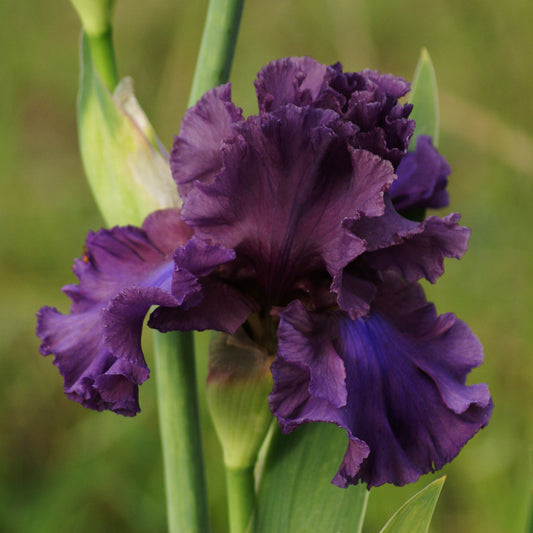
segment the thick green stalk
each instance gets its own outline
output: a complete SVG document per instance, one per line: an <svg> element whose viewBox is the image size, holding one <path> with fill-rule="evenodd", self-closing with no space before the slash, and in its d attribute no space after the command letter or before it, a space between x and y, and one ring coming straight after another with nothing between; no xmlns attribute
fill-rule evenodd
<svg viewBox="0 0 533 533"><path fill-rule="evenodd" d="M84 32L88 40L94 67L109 90L113 91L119 82L112 40L112 17L115 5L115 0L71 0L71 3L76 11L81 21Z"/></svg>
<svg viewBox="0 0 533 533"><path fill-rule="evenodd" d="M160 423L163 452L169 529L169 533L205 533L209 530L207 498L198 407L194 350L194 341L192 332L173 332L164 334L154 331L154 339Z"/></svg>
<svg viewBox="0 0 533 533"><path fill-rule="evenodd" d="M229 519L230 533L245 533L252 514L255 503L254 470L253 466L246 468L239 468L235 469L226 467L226 482L228 498Z"/></svg>
<svg viewBox="0 0 533 533"><path fill-rule="evenodd" d="M210 0L199 54L194 78L189 100L189 107L195 104L204 92L216 86L228 82L244 3L244 0Z"/></svg>
<svg viewBox="0 0 533 533"><path fill-rule="evenodd" d="M101 34L91 35L88 34L89 45L94 66L102 80L110 91L113 92L119 81L115 57L112 39L112 29L110 28Z"/></svg>

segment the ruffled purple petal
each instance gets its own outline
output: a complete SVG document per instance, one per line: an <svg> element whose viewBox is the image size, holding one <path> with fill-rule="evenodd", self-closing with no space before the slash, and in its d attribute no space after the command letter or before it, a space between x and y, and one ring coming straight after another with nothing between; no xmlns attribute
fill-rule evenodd
<svg viewBox="0 0 533 533"><path fill-rule="evenodd" d="M238 256L249 258L263 291L279 304L296 280L311 272L325 268L333 275L364 250L363 242L346 228L350 221L364 215L375 216L384 211L384 193L395 178L391 165L368 152L352 149L339 140L330 127L339 117L333 112L289 105L273 113L250 118L239 127L240 136L223 148L224 167L212 184L200 184L188 195L183 208L183 217L199 238L215 241L236 250Z"/></svg>
<svg viewBox="0 0 533 533"><path fill-rule="evenodd" d="M146 365L130 365L120 373L116 375L114 365L118 360L104 347L103 336L94 334L94 327L100 323L101 314L98 310L67 316L60 314L55 308L43 307L38 313L37 335L43 340L40 350L43 355L55 354L54 363L64 377L64 387L66 396L86 407L100 411L109 408L120 414L131 416L139 412L137 383L142 383L148 376ZM95 380L107 375L111 382L95 384Z"/></svg>
<svg viewBox="0 0 533 533"><path fill-rule="evenodd" d="M446 161L432 145L431 137L422 135L418 137L415 151L407 153L402 159L397 169L398 178L391 187L390 194L394 207L399 211L410 209L440 208L449 205L449 197L446 187L451 169Z"/></svg>
<svg viewBox="0 0 533 533"><path fill-rule="evenodd" d="M406 152L409 141L414 131L414 121L408 118L412 108L412 104L401 104L397 101L409 91L410 84L399 77L370 70L353 73L343 71L340 63L327 67L310 58L296 58L292 57L273 61L261 70L255 83L260 112L270 112L287 104L333 110L340 115L343 122L352 126L344 131L349 133L347 139L353 147L370 151L390 161L396 168Z"/></svg>
<svg viewBox="0 0 533 533"><path fill-rule="evenodd" d="M367 250L361 261L367 267L377 270L395 269L409 281L415 281L424 278L433 283L441 276L444 270L444 259L448 257L459 259L466 252L470 230L458 224L461 215L455 213L442 218L432 216L420 223L409 220L399 215L392 206L390 198L385 198L386 207L385 212L381 217L363 217L350 223L351 232L367 242Z"/></svg>
<svg viewBox="0 0 533 533"><path fill-rule="evenodd" d="M172 172L174 179L178 185L180 196L184 199L193 186L195 181L209 183L220 169L222 164L221 146L222 142L234 136L234 125L242 122L242 110L236 107L231 101L231 87L229 83L215 88L204 94L197 104L187 111L182 121L179 135L175 140L170 159Z"/></svg>
<svg viewBox="0 0 533 533"><path fill-rule="evenodd" d="M306 106L312 104L327 86L326 75L328 67L309 57L290 57L271 62L261 69L254 84L255 85L260 112L270 112L287 104L293 104L297 106Z"/></svg>
<svg viewBox="0 0 533 533"><path fill-rule="evenodd" d="M341 487L347 487L346 478L355 478L361 465L370 452L368 445L353 434L345 421L344 413L350 404L347 387L344 363L332 344L329 321L318 315L308 313L299 301L295 301L284 311L278 330L279 347L277 356L271 366L274 384L269 400L270 409L277 418L282 430L287 433L304 423L319 421L333 423L345 429L349 439L346 453L339 469L332 482ZM327 355L328 365L317 363L323 350ZM321 381L327 383L330 387L321 386L316 388L316 383ZM314 386L311 385L311 374L317 374L313 379ZM323 394L325 388L329 394Z"/></svg>
<svg viewBox="0 0 533 533"><path fill-rule="evenodd" d="M356 148L368 150L377 155L390 161L396 168L407 149L409 141L414 131L414 121L408 118L412 108L412 104L399 104L397 100L409 91L410 84L402 78L369 70L353 73L343 73L341 64L333 65L337 75L329 82L329 88L343 95L346 102L341 113L342 119L356 126L356 132L350 140L350 144Z"/></svg>
<svg viewBox="0 0 533 533"><path fill-rule="evenodd" d="M398 99L406 95L410 88L410 84L401 78L390 74L384 74L367 69L357 73L344 73L340 71L337 78L332 84L347 97L347 107L345 117L358 124L363 131L369 131L377 125L390 124L399 119L406 118L410 113L412 106L398 104Z"/></svg>
<svg viewBox="0 0 533 533"><path fill-rule="evenodd" d="M346 311L353 320L367 314L370 309L371 303L376 296L377 290L374 282L357 275L348 268L340 272L334 277L331 289L337 296L336 300L339 307L344 311Z"/></svg>
<svg viewBox="0 0 533 533"><path fill-rule="evenodd" d="M172 295L180 302L179 306L167 306L163 304L151 314L148 325L163 332L177 330L183 331L208 329L226 332L232 334L242 325L251 313L258 310L258 303L244 292L237 289L232 282L232 263L236 256L235 251L218 244L210 244L193 236L186 245L178 248L174 254L175 270L172 282Z"/></svg>
<svg viewBox="0 0 533 533"><path fill-rule="evenodd" d="M420 475L440 468L455 457L462 447L476 432L487 424L492 410L492 402L486 384L465 385L467 373L482 362L482 347L466 325L451 314L437 316L434 307L426 301L419 285L407 284L396 276L387 275L368 315L355 321L343 312L310 314L299 301L292 303L280 316L278 356L272 366L274 386L270 401L271 408L284 431L290 431L302 423L318 421L334 423L346 429L350 445L333 483L343 487L361 480L370 487L389 482L400 485L416 481ZM318 370L313 361L317 354L326 353L329 360L335 353L343 363L343 369L329 367L326 371L335 372L335 376L317 376L313 378L336 382L345 380L347 404L342 407L315 393L312 374ZM289 380L295 384L294 394L290 389Z"/></svg>
<svg viewBox="0 0 533 533"><path fill-rule="evenodd" d="M228 249L218 244L211 245L194 237L186 245L179 248L174 252L175 270L172 281L172 293L179 300L181 305L185 310L195 306L203 298L200 278L205 278L210 274L218 267L235 259L235 254L234 250Z"/></svg>
<svg viewBox="0 0 533 533"><path fill-rule="evenodd" d="M304 306L298 301L294 301L280 315L280 324L278 328L279 348L278 352L282 355L283 362L293 367L298 367L307 377L307 395L317 400L323 401L336 408L345 407L347 400L346 377L344 363L342 359L335 350L332 344L325 342L330 334L327 321L322 321L320 315L313 316L306 312ZM276 380L278 364L274 363L273 376Z"/></svg>
<svg viewBox="0 0 533 533"><path fill-rule="evenodd" d="M243 324L250 313L258 310L258 304L240 291L232 287L228 283L214 279L207 278L202 284L202 299L193 307L186 309L182 307L159 307L153 311L148 322L148 326L163 332L173 331L212 330L233 334Z"/></svg>
<svg viewBox="0 0 533 533"><path fill-rule="evenodd" d="M43 355L55 354L54 362L63 376L66 396L87 407L98 410L108 409L130 417L139 411L137 386L147 379L149 374L142 352L140 342L143 319L151 305L178 305L179 303L170 291L174 266L172 255L174 248L186 242L192 232L181 220L177 209L155 212L147 218L142 229L131 227L119 227L88 234L83 258L76 261L73 269L80 281L79 285L68 285L63 289L73 302L68 316L48 306L38 312L37 333L42 342L40 350Z"/></svg>

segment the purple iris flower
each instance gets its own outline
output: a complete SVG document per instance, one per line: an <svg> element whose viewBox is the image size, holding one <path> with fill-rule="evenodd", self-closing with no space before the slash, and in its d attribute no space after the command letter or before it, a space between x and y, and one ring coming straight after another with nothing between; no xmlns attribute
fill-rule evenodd
<svg viewBox="0 0 533 533"><path fill-rule="evenodd" d="M408 117L412 106L397 102L410 88L404 80L375 72L343 73L340 65L324 66L309 58L290 58L267 64L256 81L260 114L246 118L231 101L229 84L209 91L186 113L171 155L171 168L183 201L182 211L170 210L150 214L141 230L131 227L102 230L88 237L85 255L73 267L81 284L64 288L73 302L69 316L47 307L39 311L38 328L42 354L55 354L55 362L64 377L66 394L88 407L132 415L138 411L137 388L149 375L139 344L143 319L151 305L157 305L147 324L160 331L209 329L246 335L270 357L274 386L268 402L285 433L307 422L331 422L347 430L348 448L333 483L343 487L363 480L369 487L389 482L402 485L449 462L490 417L493 404L486 384L465 385L467 374L482 362L482 347L467 325L450 313L438 316L433 305L427 302L418 281L423 278L433 282L442 274L444 257L460 258L466 250L469 230L458 225L458 214L416 222L399 215L398 210L414 206L424 208L444 205L443 181L449 171L444 160L423 137L412 155L405 153L415 125Z"/></svg>

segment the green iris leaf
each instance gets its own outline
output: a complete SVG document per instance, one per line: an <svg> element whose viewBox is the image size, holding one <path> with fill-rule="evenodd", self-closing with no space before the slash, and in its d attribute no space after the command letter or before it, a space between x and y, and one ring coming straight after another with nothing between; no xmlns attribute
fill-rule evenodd
<svg viewBox="0 0 533 533"><path fill-rule="evenodd" d="M267 455L260 478L256 510L252 531L256 533L307 533L311 531L343 533L359 533L362 527L366 506L368 492L365 486L361 484L342 489L331 484L331 480L339 467L340 461L346 451L347 439L345 432L331 424L321 423L314 423L301 426L289 435L282 435L277 428Z"/></svg>
<svg viewBox="0 0 533 533"><path fill-rule="evenodd" d="M412 497L405 504L400 507L383 528L380 533L427 533L433 514L434 510L445 480L445 476L434 481Z"/></svg>
<svg viewBox="0 0 533 533"><path fill-rule="evenodd" d="M436 78L435 73L431 59L427 50L423 48L414 74L412 88L409 101L413 106L413 110L409 118L415 119L416 125L415 130L409 146L409 151L414 151L416 144L416 140L419 135L428 135L432 137L434 146L438 146L439 122L438 98Z"/></svg>

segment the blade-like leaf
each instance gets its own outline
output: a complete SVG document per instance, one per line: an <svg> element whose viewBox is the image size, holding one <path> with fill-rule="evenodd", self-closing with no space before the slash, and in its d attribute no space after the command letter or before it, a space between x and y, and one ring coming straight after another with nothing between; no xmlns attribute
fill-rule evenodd
<svg viewBox="0 0 533 533"><path fill-rule="evenodd" d="M256 510L252 531L256 533L307 533L311 531L334 533L357 533L361 531L365 511L368 492L364 485L341 489L331 484L331 480L335 474L345 453L347 443L346 434L334 425L313 423L302 426L289 435L282 435L277 428L263 467L259 486Z"/></svg>
<svg viewBox="0 0 533 533"><path fill-rule="evenodd" d="M400 507L383 528L380 533L427 533L433 514L438 499L445 480L445 476L434 481L412 497L405 504Z"/></svg>
<svg viewBox="0 0 533 533"><path fill-rule="evenodd" d="M413 104L413 110L410 116L416 123L414 134L409 146L409 150L414 151L416 144L416 138L420 135L428 135L432 137L434 146L438 146L439 117L437 88L435 72L429 54L425 48L423 48L415 71L410 99L410 103Z"/></svg>
<svg viewBox="0 0 533 533"><path fill-rule="evenodd" d="M157 209L178 206L179 200L176 187L171 175L168 161L156 147L156 136L148 120L133 95L131 83L124 79L112 95L95 71L86 35L81 45L82 69L78 107L78 131L81 154L86 175L100 210L108 224L140 224L146 215Z"/></svg>

